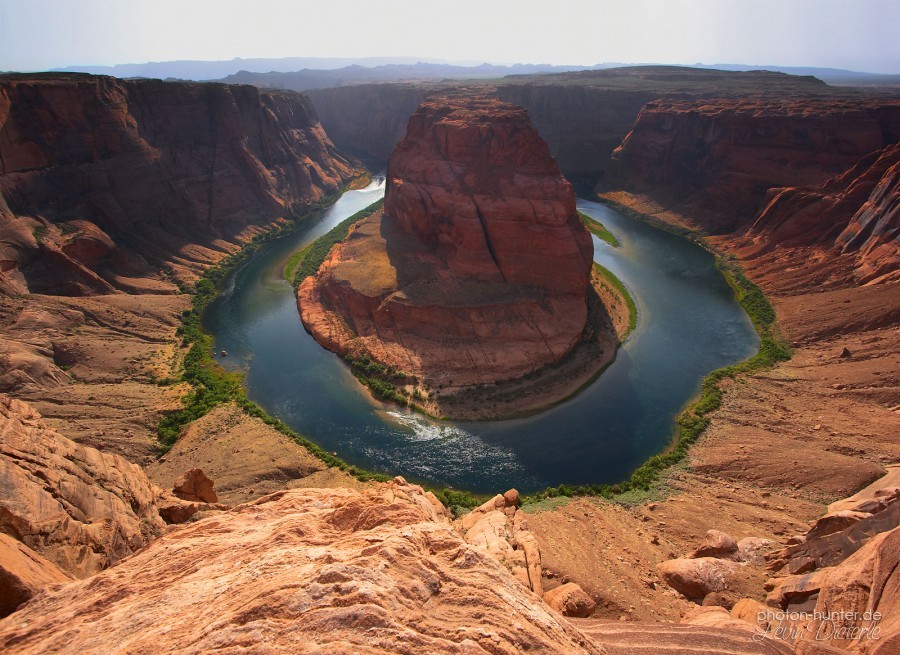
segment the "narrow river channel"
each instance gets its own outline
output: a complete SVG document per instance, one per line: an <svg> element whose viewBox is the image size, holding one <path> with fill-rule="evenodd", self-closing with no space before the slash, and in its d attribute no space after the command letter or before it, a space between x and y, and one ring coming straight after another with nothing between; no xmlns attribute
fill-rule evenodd
<svg viewBox="0 0 900 655"><path fill-rule="evenodd" d="M384 195L383 178L363 190L347 192L332 206L281 238L266 245L228 279L225 290L208 309L203 324L229 356L220 362L229 368L245 370L248 396L297 431L349 462L365 468L477 492L501 492L513 486L525 493L560 484L612 483L624 479L645 460L665 447L672 434L675 416L698 391L701 378L714 369L740 361L756 352L759 338L707 251L687 240L626 217L601 204L579 200L578 209L599 220L620 240L621 248L613 248L594 238L595 260L616 274L630 290L638 305L638 327L620 349L616 360L599 379L571 400L530 418L493 422L439 422L373 401L336 356L324 350L305 332L298 315L292 288L282 277L283 266L292 253Z"/></svg>

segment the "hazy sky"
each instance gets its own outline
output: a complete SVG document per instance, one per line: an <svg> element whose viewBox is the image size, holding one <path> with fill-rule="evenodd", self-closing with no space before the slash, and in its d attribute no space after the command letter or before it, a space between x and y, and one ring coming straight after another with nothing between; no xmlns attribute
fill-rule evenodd
<svg viewBox="0 0 900 655"><path fill-rule="evenodd" d="M900 0L366 0L176 0L0 0L0 70L35 70L72 65L104 65L180 59L212 60L245 57L406 55L457 60L591 65L599 62L728 63L834 67L900 74Z"/></svg>

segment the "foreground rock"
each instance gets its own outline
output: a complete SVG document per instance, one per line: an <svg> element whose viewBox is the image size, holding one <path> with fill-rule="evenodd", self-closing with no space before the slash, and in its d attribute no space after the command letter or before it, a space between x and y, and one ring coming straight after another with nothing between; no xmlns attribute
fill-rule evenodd
<svg viewBox="0 0 900 655"><path fill-rule="evenodd" d="M474 509L456 522L456 527L468 543L488 553L508 568L521 583L540 597L543 593L541 554L535 537L529 529L525 515L518 507L519 501L518 491L512 489L501 495L497 495L480 506Z"/></svg>
<svg viewBox="0 0 900 655"><path fill-rule="evenodd" d="M363 221L330 255L318 274L301 283L298 299L303 323L322 345L355 360L371 358L389 372L388 377L432 412L463 418L526 411L529 407L507 407L494 383L512 381L559 364L596 333L608 334L606 341L588 356L593 365L576 373L581 382L568 380L565 388L542 394L538 383L532 391L506 394L530 401L533 409L564 397L613 357L617 340L606 309L599 304L591 287L592 241L576 212L573 192L523 110L494 100L441 98L424 102L410 120L408 132L389 160L384 210ZM478 386L479 393L469 409L450 398Z"/></svg>
<svg viewBox="0 0 900 655"><path fill-rule="evenodd" d="M709 594L726 591L739 566L731 561L708 557L702 557L693 559L677 559L664 562L657 566L657 570L664 581L671 587L688 598L695 600L701 600Z"/></svg>
<svg viewBox="0 0 900 655"><path fill-rule="evenodd" d="M20 542L5 534L0 532L0 617L7 616L45 587L52 584L66 583L72 580L71 576Z"/></svg>
<svg viewBox="0 0 900 655"><path fill-rule="evenodd" d="M792 629L800 641L824 641L831 645L870 655L888 655L900 651L900 527L874 537L862 548L837 566L816 571L810 574L786 577L780 580L767 598L767 604L772 608L794 612L805 612L808 616L797 619L783 613L775 614L773 619Z"/></svg>
<svg viewBox="0 0 900 655"><path fill-rule="evenodd" d="M218 497L215 490L214 482L204 474L203 470L198 468L193 468L184 472L176 481L172 492L179 498L190 501L195 501L207 503L218 503Z"/></svg>
<svg viewBox="0 0 900 655"><path fill-rule="evenodd" d="M165 529L157 508L159 489L152 485L139 467L118 456L101 453L95 449L77 444L47 428L38 413L22 402L0 394L0 531L12 536L37 552L63 570L77 577L92 575L142 548Z"/></svg>
<svg viewBox="0 0 900 655"><path fill-rule="evenodd" d="M347 490L294 490L273 494L224 514L174 530L128 560L92 579L39 595L17 613L0 622L0 650L14 647L17 653L75 652L106 653L123 648L134 654L232 652L263 648L275 652L354 654L371 653L521 653L600 654L606 651L562 620L522 586L495 559L465 544L449 526L439 503L415 486L395 483L361 493Z"/></svg>

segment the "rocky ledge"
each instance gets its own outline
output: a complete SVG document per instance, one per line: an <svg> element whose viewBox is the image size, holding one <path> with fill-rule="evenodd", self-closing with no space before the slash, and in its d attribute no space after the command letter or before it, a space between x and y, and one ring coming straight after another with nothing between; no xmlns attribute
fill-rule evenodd
<svg viewBox="0 0 900 655"><path fill-rule="evenodd" d="M620 298L609 288L592 284L592 241L577 214L573 191L522 109L491 99L446 97L424 102L410 120L407 135L390 157L384 209L359 223L344 242L335 247L317 274L301 283L297 300L305 327L327 348L384 373L400 397L407 397L436 415L460 418L488 418L532 411L570 395L611 361L628 317Z"/></svg>

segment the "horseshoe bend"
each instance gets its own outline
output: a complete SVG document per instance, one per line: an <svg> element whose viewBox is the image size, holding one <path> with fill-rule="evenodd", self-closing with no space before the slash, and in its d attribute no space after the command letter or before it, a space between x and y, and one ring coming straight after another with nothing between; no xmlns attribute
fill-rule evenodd
<svg viewBox="0 0 900 655"><path fill-rule="evenodd" d="M303 323L319 343L353 363L362 361L381 374L375 395L409 402L436 416L458 418L497 418L536 411L572 395L614 359L618 343L629 327L629 311L623 296L592 267L592 238L576 212L574 193L523 109L492 98L441 97L423 103L409 121L408 132L389 159L384 207L355 225L345 240L334 247L315 276L306 277L298 289L298 303Z"/></svg>

